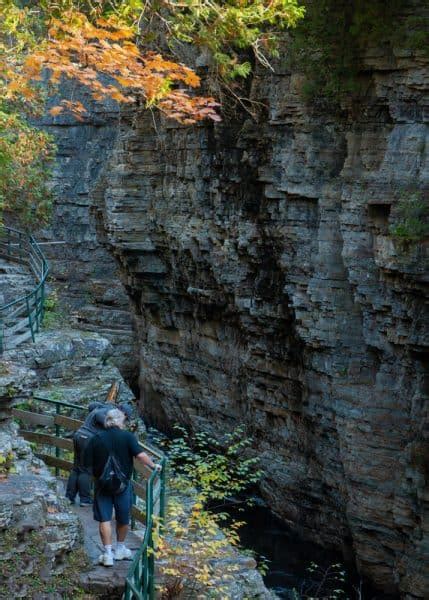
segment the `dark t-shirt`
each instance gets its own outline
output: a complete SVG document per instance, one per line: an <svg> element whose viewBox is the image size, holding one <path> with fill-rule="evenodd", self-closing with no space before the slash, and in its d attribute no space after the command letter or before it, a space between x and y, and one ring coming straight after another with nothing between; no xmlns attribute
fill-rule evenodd
<svg viewBox="0 0 429 600"><path fill-rule="evenodd" d="M133 467L133 458L144 451L132 433L118 428L111 428L94 435L89 444L85 456L85 463L88 467L92 466L92 471L95 478L99 478L102 473L110 452L117 457L121 465L123 472L129 480L131 478Z"/></svg>

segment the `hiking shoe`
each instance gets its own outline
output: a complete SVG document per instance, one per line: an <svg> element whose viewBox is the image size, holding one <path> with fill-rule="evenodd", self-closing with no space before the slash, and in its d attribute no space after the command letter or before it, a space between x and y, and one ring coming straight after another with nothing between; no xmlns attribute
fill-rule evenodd
<svg viewBox="0 0 429 600"><path fill-rule="evenodd" d="M81 507L92 506L92 501L83 501L85 502L80 502L80 505Z"/></svg>
<svg viewBox="0 0 429 600"><path fill-rule="evenodd" d="M124 546L125 547L117 548L114 552L115 561L116 560L129 560L131 559L133 555L132 551Z"/></svg>
<svg viewBox="0 0 429 600"><path fill-rule="evenodd" d="M99 556L99 561L98 559L99 564L101 564L107 567L113 566L114 562L114 559L112 554L111 554L104 553Z"/></svg>

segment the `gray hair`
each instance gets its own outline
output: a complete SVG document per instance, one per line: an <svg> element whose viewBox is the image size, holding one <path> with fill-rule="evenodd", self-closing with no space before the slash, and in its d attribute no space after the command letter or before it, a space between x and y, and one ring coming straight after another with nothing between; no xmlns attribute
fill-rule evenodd
<svg viewBox="0 0 429 600"><path fill-rule="evenodd" d="M124 428L126 417L122 411L117 409L112 409L107 412L104 425L106 429L114 427L118 427L122 429Z"/></svg>

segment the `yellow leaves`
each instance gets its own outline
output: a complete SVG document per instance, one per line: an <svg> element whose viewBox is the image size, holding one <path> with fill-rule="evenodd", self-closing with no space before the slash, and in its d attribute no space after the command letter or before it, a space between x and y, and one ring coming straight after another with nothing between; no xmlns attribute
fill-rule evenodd
<svg viewBox="0 0 429 600"><path fill-rule="evenodd" d="M13 93L21 90L22 88L22 82L18 80L13 80L7 85L7 89L10 93L14 94Z"/></svg>
<svg viewBox="0 0 429 600"><path fill-rule="evenodd" d="M29 73L33 72L38 73L43 64L44 58L43 54L40 54L35 52L26 57L24 64L25 72Z"/></svg>
<svg viewBox="0 0 429 600"><path fill-rule="evenodd" d="M234 561L234 551L230 543L236 540L236 531L223 531L217 521L218 517L204 509L204 495L192 489L192 501L188 491L183 501L182 495L174 495L176 478L172 482L173 487L169 499L168 514L164 537L156 539L156 558L162 575L164 589L176 592L182 588L185 581L194 583L195 598L207 598L215 592L217 598L227 600L229 590L228 586L239 567Z"/></svg>
<svg viewBox="0 0 429 600"><path fill-rule="evenodd" d="M27 100L31 100L36 99L38 95L37 91L28 86L26 87L24 87L21 91L22 96Z"/></svg>
<svg viewBox="0 0 429 600"><path fill-rule="evenodd" d="M176 577L176 576L180 576L180 570L176 568L164 568L163 570L163 574Z"/></svg>
<svg viewBox="0 0 429 600"><path fill-rule="evenodd" d="M49 111L50 114L55 117L62 113L66 110L72 114L79 120L83 120L83 115L87 112L85 106L79 101L74 101L62 100L61 105L57 105L51 108Z"/></svg>
<svg viewBox="0 0 429 600"><path fill-rule="evenodd" d="M136 29L124 23L117 14L93 20L77 10L69 10L62 13L60 18L50 17L46 38L28 45L19 56L0 49L0 98L18 100L34 108L43 98L43 88L37 86L37 82L49 78L50 86L56 86L65 78L74 80L88 89L94 101L113 100L121 104L132 103L140 96L147 107L157 106L167 117L175 119L184 124L191 124L203 119L220 120L217 110L219 106L210 98L193 97L179 85L195 88L200 85L200 78L188 67L164 58L159 53L149 52L142 54L136 43ZM55 117L67 110L77 118L82 119L85 108L67 100L49 110L50 114Z"/></svg>
<svg viewBox="0 0 429 600"><path fill-rule="evenodd" d="M56 116L63 112L64 108L65 107L59 106L53 106L49 111L52 116Z"/></svg>
<svg viewBox="0 0 429 600"><path fill-rule="evenodd" d="M110 94L111 99L115 100L119 102L129 102L129 97L128 97L123 94L118 90L114 90L116 91L112 91Z"/></svg>
<svg viewBox="0 0 429 600"><path fill-rule="evenodd" d="M203 565L200 571L196 574L195 578L201 583L205 584L209 584L211 581L211 574L208 565L204 564L206 565Z"/></svg>
<svg viewBox="0 0 429 600"><path fill-rule="evenodd" d="M123 49L126 51L129 56L140 57L140 51L137 46L133 43L128 42L124 42L122 45Z"/></svg>
<svg viewBox="0 0 429 600"><path fill-rule="evenodd" d="M101 18L97 19L96 23L103 31L105 37L112 40L129 40L135 38L136 32L134 28L125 25L121 22L119 18L114 15L111 15L107 18Z"/></svg>
<svg viewBox="0 0 429 600"><path fill-rule="evenodd" d="M135 79L130 77L116 76L116 80L121 86L126 87L131 87L135 85Z"/></svg>

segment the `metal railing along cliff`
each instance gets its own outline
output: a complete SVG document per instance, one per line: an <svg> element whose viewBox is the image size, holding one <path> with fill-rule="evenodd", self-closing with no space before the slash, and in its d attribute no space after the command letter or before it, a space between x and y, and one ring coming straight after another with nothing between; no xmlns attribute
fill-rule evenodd
<svg viewBox="0 0 429 600"><path fill-rule="evenodd" d="M45 297L45 284L49 271L49 267L46 259L38 244L32 235L16 229L2 225L0 229L0 256L10 261L26 265L33 273L37 281L34 288L28 293L0 306L0 354L5 350L11 349L31 338L33 342L43 320Z"/></svg>
<svg viewBox="0 0 429 600"><path fill-rule="evenodd" d="M155 600L155 547L154 534L157 527L161 527L165 517L166 491L166 459L163 454L147 444L139 442L145 451L161 464L161 471L152 471L137 461L134 465L133 488L132 528L137 520L146 526L143 541L130 566L124 585L123 600ZM55 468L57 476L60 470L70 472L74 465L70 459L73 452L73 442L70 436L83 424L82 420L75 418L77 412L80 416L87 411L85 407L57 400L45 398L35 395L33 400L52 406L52 412L47 411L39 412L28 410L28 406L13 409L13 416L28 427L24 430L21 426L20 433L25 439L42 447L43 451L35 453L49 466ZM144 511L139 507L137 497L145 501ZM140 473L146 478L144 484L137 481ZM43 431L28 428L32 427L43 426ZM46 448L54 450L52 454L46 452ZM61 437L65 432L70 437ZM69 414L63 414L66 410Z"/></svg>

